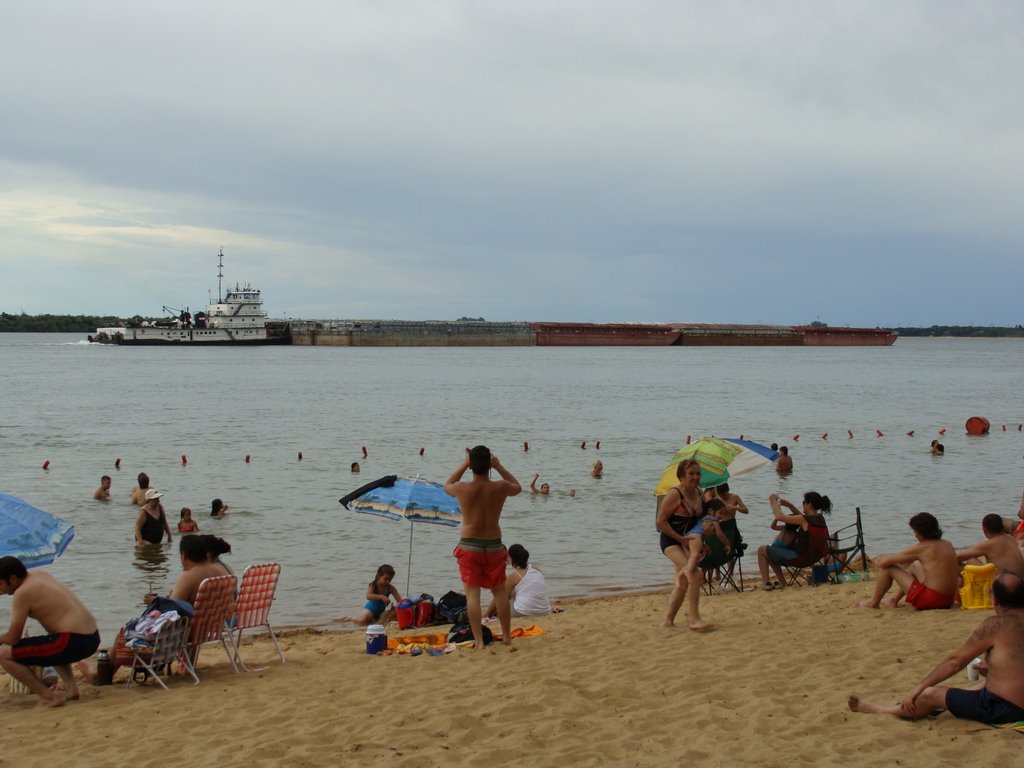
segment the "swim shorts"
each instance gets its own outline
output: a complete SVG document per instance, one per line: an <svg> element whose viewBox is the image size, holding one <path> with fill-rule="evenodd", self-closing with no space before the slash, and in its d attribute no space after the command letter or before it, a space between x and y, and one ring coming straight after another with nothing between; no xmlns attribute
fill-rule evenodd
<svg viewBox="0 0 1024 768"><path fill-rule="evenodd" d="M455 557L459 565L461 581L468 585L491 589L505 582L507 552L500 540L462 539L453 551Z"/></svg>
<svg viewBox="0 0 1024 768"><path fill-rule="evenodd" d="M75 633L60 633L23 638L12 647L12 660L26 666L54 666L67 665L89 657L98 649L100 642L99 631L88 635Z"/></svg>
<svg viewBox="0 0 1024 768"><path fill-rule="evenodd" d="M1013 723L1024 720L1024 708L1007 701L983 688L978 690L972 690L956 688L949 688L946 693L946 708L957 718L974 720L990 724Z"/></svg>
<svg viewBox="0 0 1024 768"><path fill-rule="evenodd" d="M917 610L942 609L950 608L954 603L955 595L944 595L933 590L915 579L906 595L906 602L911 605Z"/></svg>
<svg viewBox="0 0 1024 768"><path fill-rule="evenodd" d="M364 609L370 612L374 619L379 619L386 609L387 605L385 602L376 600L367 600L364 605Z"/></svg>
<svg viewBox="0 0 1024 768"><path fill-rule="evenodd" d="M796 551L776 544L770 544L766 549L766 555L770 561L780 565L784 564L789 561L796 559L800 555Z"/></svg>

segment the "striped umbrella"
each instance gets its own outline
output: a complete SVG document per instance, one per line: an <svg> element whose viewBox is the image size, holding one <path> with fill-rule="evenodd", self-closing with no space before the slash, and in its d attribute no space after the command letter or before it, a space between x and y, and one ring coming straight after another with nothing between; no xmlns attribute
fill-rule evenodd
<svg viewBox="0 0 1024 768"><path fill-rule="evenodd" d="M700 488L713 487L729 481L731 477L743 475L777 460L780 454L767 447L755 442L741 439L709 437L706 436L678 450L672 458L657 484L654 493L660 497L677 484L676 470L679 463L694 458L701 466Z"/></svg>
<svg viewBox="0 0 1024 768"><path fill-rule="evenodd" d="M51 564L55 558L63 553L74 537L74 528L67 522L16 497L0 493L0 556L13 556L19 558L27 568Z"/></svg>

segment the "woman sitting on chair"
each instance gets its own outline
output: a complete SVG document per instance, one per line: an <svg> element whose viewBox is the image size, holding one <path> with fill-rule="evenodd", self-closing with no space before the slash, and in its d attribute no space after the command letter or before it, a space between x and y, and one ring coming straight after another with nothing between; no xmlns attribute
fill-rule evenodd
<svg viewBox="0 0 1024 768"><path fill-rule="evenodd" d="M769 498L774 518L771 527L776 530L783 525L783 533L771 544L758 548L758 562L763 588L767 590L784 588L785 582L782 570L783 565L802 563L804 557L809 555L815 538L809 531L813 528L821 530L827 540L827 524L823 515L830 513L832 505L828 497L813 491L804 494L802 511L798 510L792 503L773 494ZM768 574L769 564L778 579L776 584L769 583ZM784 514L782 508L787 507L794 514Z"/></svg>

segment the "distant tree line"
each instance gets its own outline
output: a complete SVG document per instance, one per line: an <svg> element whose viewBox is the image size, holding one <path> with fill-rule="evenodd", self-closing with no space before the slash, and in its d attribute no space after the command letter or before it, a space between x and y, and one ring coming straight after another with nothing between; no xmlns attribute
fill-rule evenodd
<svg viewBox="0 0 1024 768"><path fill-rule="evenodd" d="M929 327L902 327L889 329L897 332L900 336L913 337L983 337L987 338L998 337L1024 337L1024 326L1018 325L1011 327L959 326L942 326L934 325Z"/></svg>
<svg viewBox="0 0 1024 768"><path fill-rule="evenodd" d="M90 333L103 326L110 325L120 325L125 322L120 318L111 316L102 317L79 315L55 315L51 314L35 315L30 315L23 313L15 315L4 312L0 314L0 332L49 332L72 333Z"/></svg>

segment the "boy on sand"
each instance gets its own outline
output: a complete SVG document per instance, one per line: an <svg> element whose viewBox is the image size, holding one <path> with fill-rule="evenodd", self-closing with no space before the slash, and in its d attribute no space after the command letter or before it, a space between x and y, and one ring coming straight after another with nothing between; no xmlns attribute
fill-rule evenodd
<svg viewBox="0 0 1024 768"><path fill-rule="evenodd" d="M891 714L910 719L919 719L927 716L937 709L947 709L956 717L992 724L1012 723L1024 720L1024 582L1019 574L1000 572L993 583L995 615L985 619L961 647L937 665L898 705L886 707L863 701L852 695L848 701L849 708L854 712ZM968 690L936 685L962 670L977 656L985 656L985 661L979 669L986 679L980 686Z"/></svg>
<svg viewBox="0 0 1024 768"><path fill-rule="evenodd" d="M884 601L887 606L896 607L906 592L906 602L918 610L951 608L955 599L960 569L956 551L950 543L942 538L942 530L934 516L924 511L911 517L909 524L917 539L917 544L899 553L878 558L875 563L882 571L871 599L858 603L858 607L869 608L879 608L883 597L893 584L897 585L897 591Z"/></svg>
<svg viewBox="0 0 1024 768"><path fill-rule="evenodd" d="M466 452L466 457L445 483L445 491L459 501L462 513L459 545L454 550L467 600L467 611L476 649L484 648L481 618L480 589L490 589L496 606L505 645L511 645L510 607L505 582L506 549L501 542L501 532L499 521L504 502L508 497L518 495L522 490L520 483L485 446L479 445ZM496 470L502 479L493 481L489 477L489 469ZM472 470L471 481L460 482L467 468Z"/></svg>
<svg viewBox="0 0 1024 768"><path fill-rule="evenodd" d="M6 634L0 635L0 666L41 698L40 706L59 707L66 699L77 700L80 695L71 667L72 663L89 657L98 649L100 640L95 619L68 587L48 573L41 571L28 572L20 559L9 556L0 558L0 594L12 594L11 624ZM66 696L50 690L31 670L29 666L53 666L65 684ZM22 638L27 618L35 618L51 635Z"/></svg>

